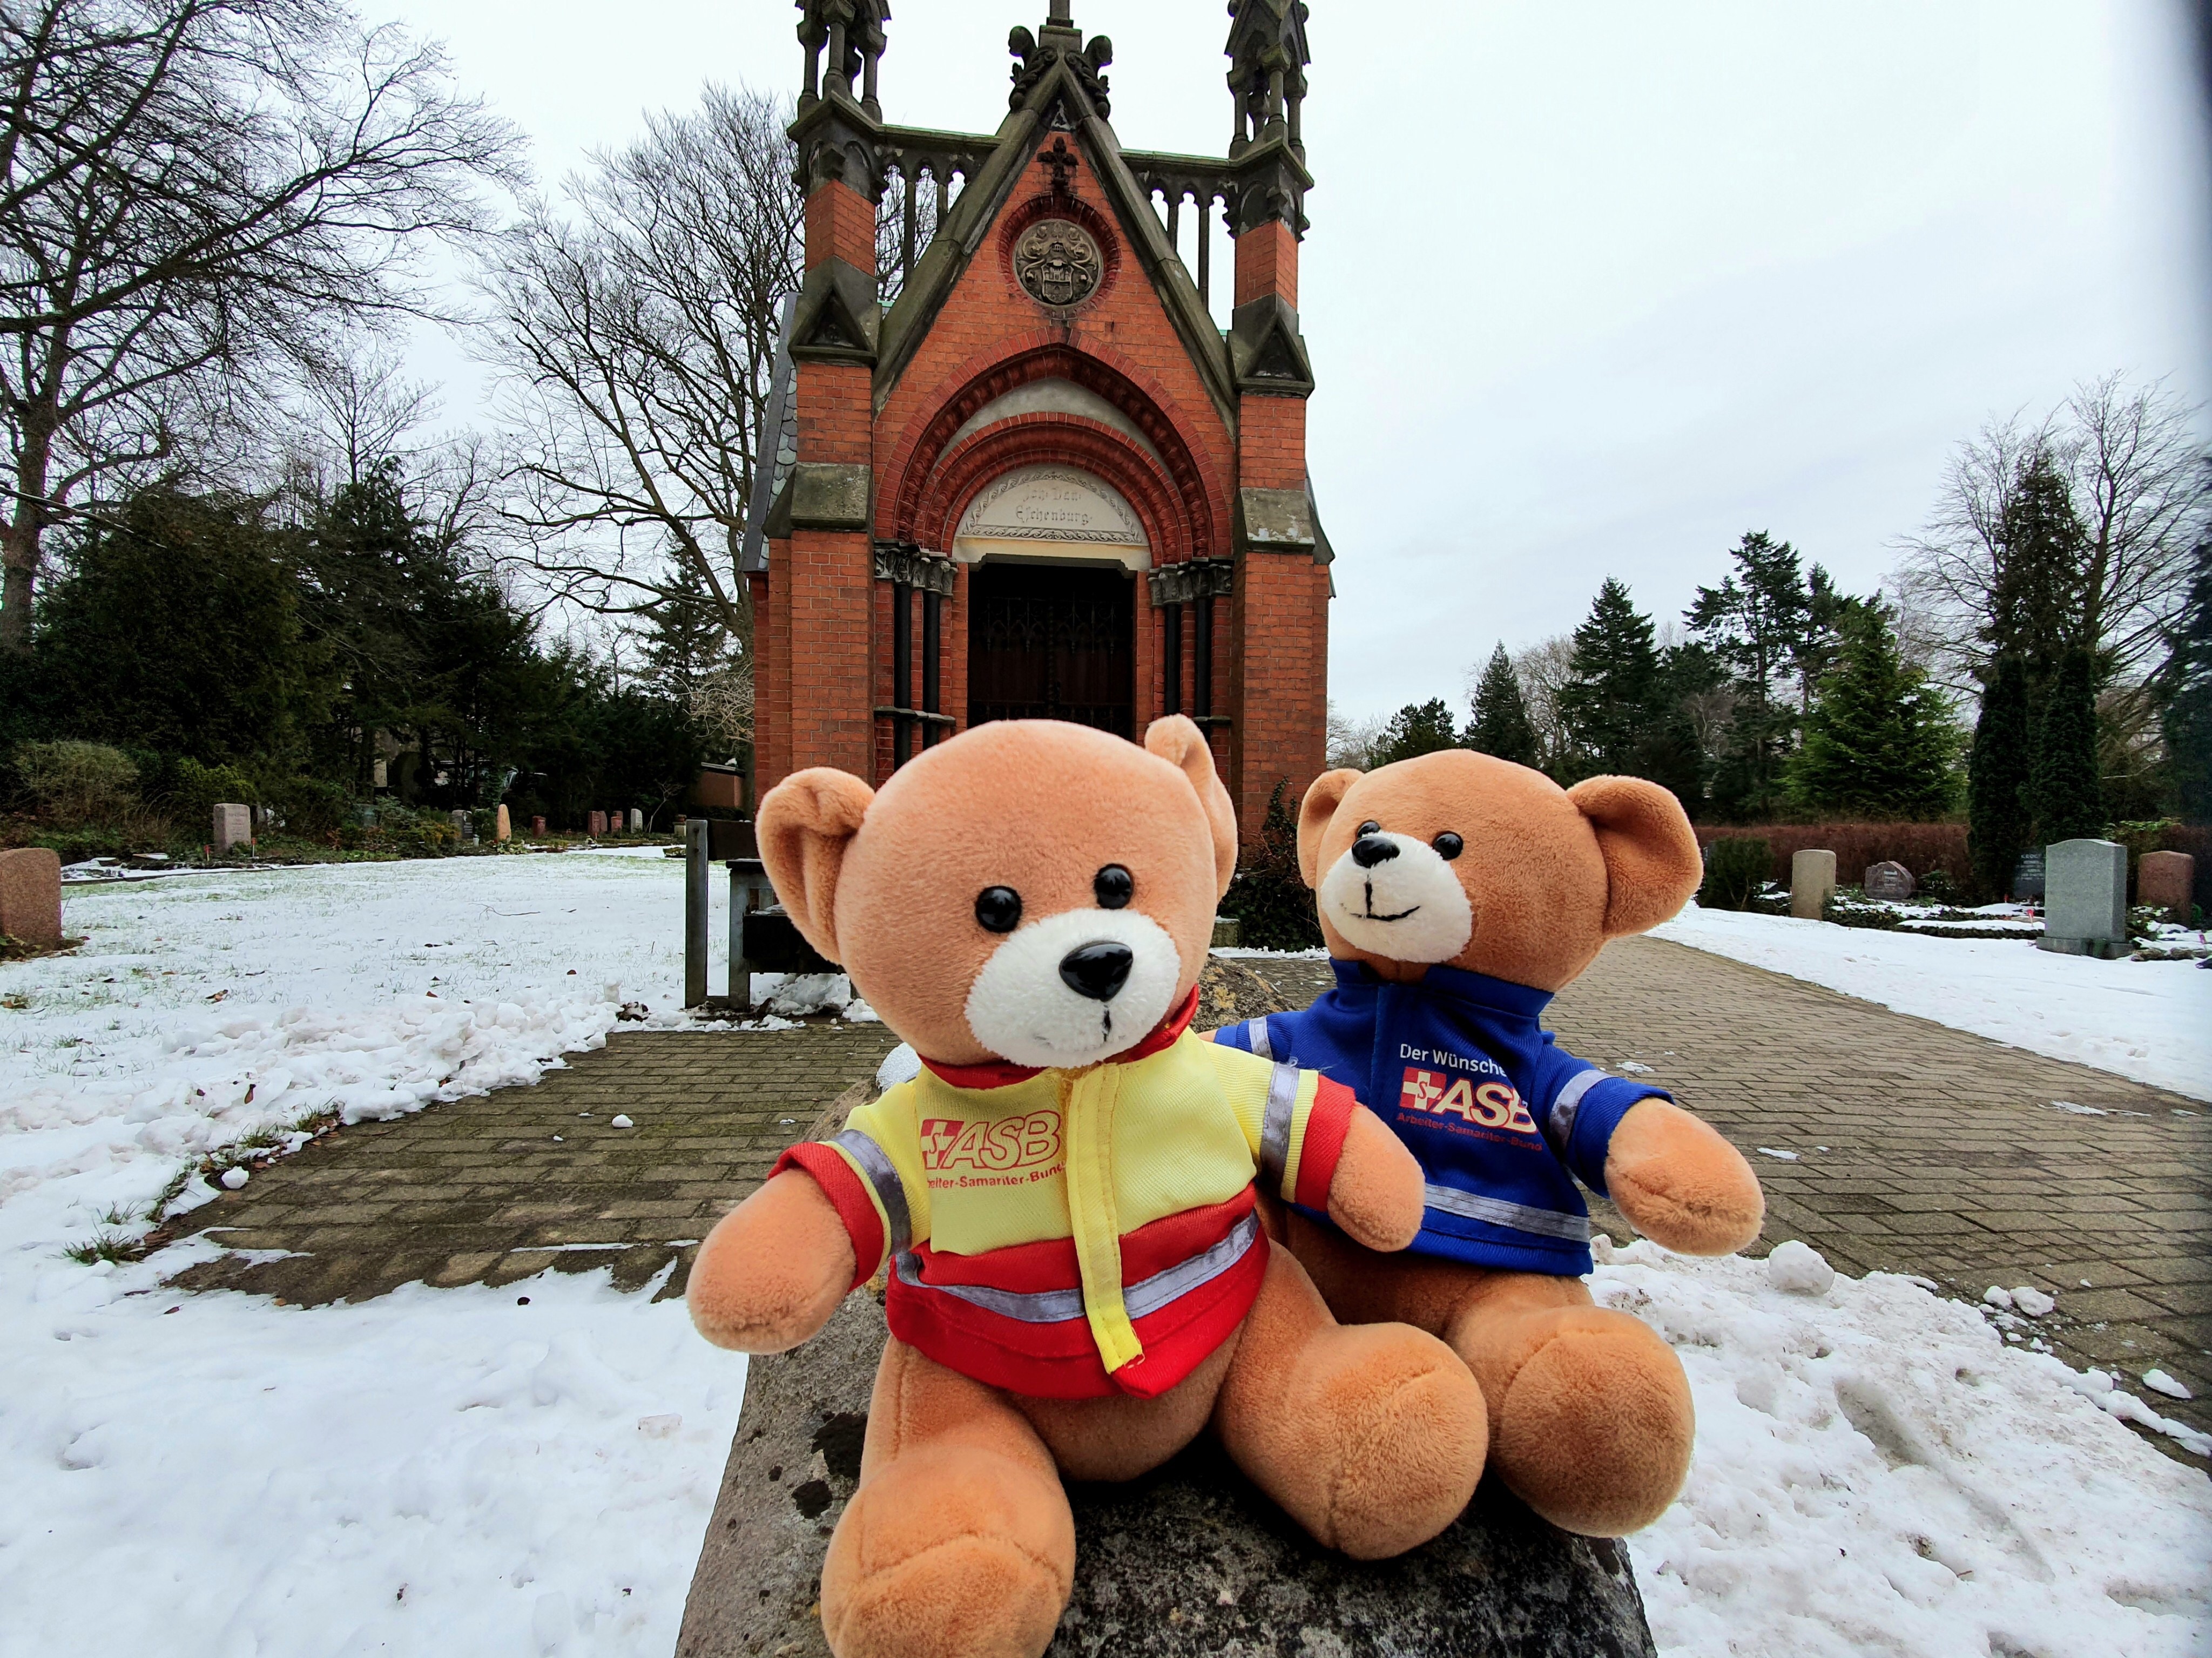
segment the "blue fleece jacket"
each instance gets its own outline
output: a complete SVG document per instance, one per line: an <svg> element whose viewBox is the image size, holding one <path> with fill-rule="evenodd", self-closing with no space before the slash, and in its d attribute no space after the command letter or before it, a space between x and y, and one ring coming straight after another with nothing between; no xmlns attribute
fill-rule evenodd
<svg viewBox="0 0 2212 1658"><path fill-rule="evenodd" d="M1663 1090L1607 1072L1559 1048L1538 1022L1551 993L1449 967L1432 966L1418 983L1382 982L1360 963L1333 962L1338 984L1304 1011L1252 1020L1217 1031L1215 1041L1318 1072L1348 1087L1399 1134L1425 1169L1428 1207L1412 1250L1488 1267L1577 1277L1592 1270L1588 1212L1572 1176L1604 1195L1603 1168L1610 1139L1626 1112L1644 1097L1672 1098Z"/></svg>

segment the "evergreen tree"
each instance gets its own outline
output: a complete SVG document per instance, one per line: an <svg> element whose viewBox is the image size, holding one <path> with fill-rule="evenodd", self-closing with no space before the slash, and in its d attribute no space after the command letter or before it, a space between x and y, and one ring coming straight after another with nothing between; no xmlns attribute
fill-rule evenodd
<svg viewBox="0 0 2212 1658"><path fill-rule="evenodd" d="M1533 768L1540 764L1540 744L1518 678L1502 642L1498 644L1479 682L1473 701L1471 721L1462 736L1466 747Z"/></svg>
<svg viewBox="0 0 2212 1658"><path fill-rule="evenodd" d="M2028 797L2037 838L2044 844L2101 835L2106 826L2098 768L2094 659L2089 650L2076 647L2063 650L2045 685L2033 734Z"/></svg>
<svg viewBox="0 0 2212 1658"><path fill-rule="evenodd" d="M1221 905L1221 913L1238 920L1241 941L1247 947L1287 950L1310 949L1322 943L1313 894L1305 886L1298 861L1296 823L1285 799L1287 779L1275 784L1259 834L1240 847L1238 870Z"/></svg>
<svg viewBox="0 0 2212 1658"><path fill-rule="evenodd" d="M1378 767L1430 752L1460 746L1449 707L1441 699L1433 699L1421 705L1407 705L1390 719L1373 750L1372 766Z"/></svg>
<svg viewBox="0 0 2212 1658"><path fill-rule="evenodd" d="M700 683L726 661L732 653L728 635L703 576L689 559L676 559L670 589L647 613L642 641L648 677L663 695L688 710Z"/></svg>
<svg viewBox="0 0 2212 1658"><path fill-rule="evenodd" d="M1570 677L1556 695L1560 716L1574 750L1573 768L1580 775L1636 773L1656 724L1661 689L1660 662L1651 618L1635 610L1627 586L1610 576L1603 582L1589 616L1574 632Z"/></svg>
<svg viewBox="0 0 2212 1658"><path fill-rule="evenodd" d="M2166 701L2163 722L2174 806L2187 821L2200 823L2212 821L2212 542L2205 542L2195 550L2196 572L2187 602L2172 641L2171 653L2158 678Z"/></svg>
<svg viewBox="0 0 2212 1658"><path fill-rule="evenodd" d="M2008 652L1998 654L1986 670L1980 709L1970 752L1968 773L1969 851L1978 885L1984 896L1999 901L2009 896L2021 853L2032 843L2033 827L2027 795L2031 720L2027 663L2020 653Z"/></svg>
<svg viewBox="0 0 2212 1658"><path fill-rule="evenodd" d="M1781 795L1782 765L1791 750L1806 701L1807 673L1815 661L1812 646L1813 599L1794 547L1762 531L1747 532L1730 553L1736 567L1717 587L1700 587L1685 618L1692 631L1731 670L1738 697L1727 731L1726 751L1717 788L1734 813L1751 818L1771 815Z"/></svg>
<svg viewBox="0 0 2212 1658"><path fill-rule="evenodd" d="M1788 764L1787 784L1792 803L1807 812L1877 819L1929 819L1949 811L1955 794L1954 740L1947 706L1921 673L1903 663L1896 639L1881 607L1861 607L1844 627L1842 644L1834 665L1819 683L1814 701L1806 717L1802 745Z"/></svg>

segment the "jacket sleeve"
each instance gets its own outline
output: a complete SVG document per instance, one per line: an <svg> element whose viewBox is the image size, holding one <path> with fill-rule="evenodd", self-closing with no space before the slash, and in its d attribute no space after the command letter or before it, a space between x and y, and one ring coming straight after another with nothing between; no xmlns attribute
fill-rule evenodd
<svg viewBox="0 0 2212 1658"><path fill-rule="evenodd" d="M1557 1047L1553 1034L1547 1031L1539 1059L1534 1106L1540 1130L1557 1157L1589 1190L1605 1197L1604 1167L1612 1137L1627 1112L1643 1098L1674 1099L1667 1090L1629 1078L1616 1076Z"/></svg>
<svg viewBox="0 0 2212 1658"><path fill-rule="evenodd" d="M770 1175L794 1167L813 1177L836 1210L851 1238L856 1266L855 1287L872 1278L889 1257L929 1238L929 1195L921 1161L915 1092L911 1084L904 1084L851 1114L847 1128L829 1140L793 1146L780 1157Z"/></svg>
<svg viewBox="0 0 2212 1658"><path fill-rule="evenodd" d="M1325 1210L1329 1189L1358 1101L1352 1090L1314 1072L1263 1059L1248 1050L1224 1042L1224 1030L1207 1047L1258 1167L1260 1185L1267 1193L1310 1209Z"/></svg>

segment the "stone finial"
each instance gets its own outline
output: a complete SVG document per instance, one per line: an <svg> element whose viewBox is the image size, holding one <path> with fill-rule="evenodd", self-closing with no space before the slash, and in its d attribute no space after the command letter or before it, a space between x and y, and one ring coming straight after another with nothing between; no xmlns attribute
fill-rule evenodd
<svg viewBox="0 0 2212 1658"><path fill-rule="evenodd" d="M1230 152L1233 158L1249 143L1280 137L1302 157L1302 102L1307 88L1304 69L1310 61L1304 27L1310 10L1302 0L1231 0L1231 28L1224 51L1232 62L1227 80L1236 106L1236 125Z"/></svg>
<svg viewBox="0 0 2212 1658"><path fill-rule="evenodd" d="M878 64L887 42L884 26L890 17L889 0L795 0L802 16L797 33L805 53L800 105L802 112L827 93L853 100L854 76L863 79L860 104L873 119L882 118L878 95Z"/></svg>

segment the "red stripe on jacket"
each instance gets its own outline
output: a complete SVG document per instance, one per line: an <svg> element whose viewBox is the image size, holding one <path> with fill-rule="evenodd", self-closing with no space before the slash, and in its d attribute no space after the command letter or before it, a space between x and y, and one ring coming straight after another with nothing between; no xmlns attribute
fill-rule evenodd
<svg viewBox="0 0 2212 1658"><path fill-rule="evenodd" d="M810 1142L795 1145L784 1152L770 1171L770 1179L788 1169L799 1169L812 1177L836 1209L850 1237L855 1261L856 1276L848 1290L867 1281L884 1258L886 1245L884 1226L866 1185L842 1155L827 1143Z"/></svg>
<svg viewBox="0 0 2212 1658"><path fill-rule="evenodd" d="M1328 1193L1358 1100L1352 1090L1328 1078L1321 1076L1304 1133L1293 1201L1311 1210L1326 1212Z"/></svg>

